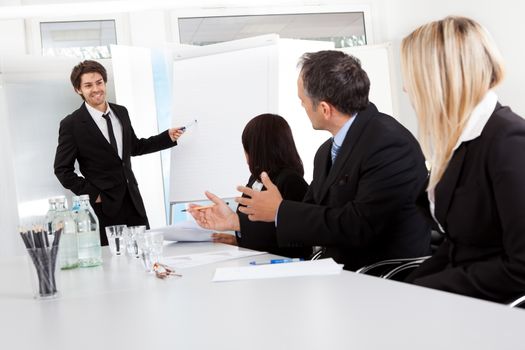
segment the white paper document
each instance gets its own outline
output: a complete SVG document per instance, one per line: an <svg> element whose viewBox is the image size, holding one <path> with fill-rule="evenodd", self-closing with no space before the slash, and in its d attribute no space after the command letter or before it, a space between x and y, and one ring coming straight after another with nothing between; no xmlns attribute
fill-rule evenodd
<svg viewBox="0 0 525 350"><path fill-rule="evenodd" d="M175 256L162 258L162 263L175 268L180 269L203 265L228 260L242 258L264 254L266 254L265 252L251 251L232 249L228 250L208 252L204 253L184 255Z"/></svg>
<svg viewBox="0 0 525 350"><path fill-rule="evenodd" d="M212 241L211 234L216 231L201 228L196 222L189 220L176 223L172 225L168 226L151 229L150 232L162 232L164 235L164 240L173 241L191 242L204 241Z"/></svg>
<svg viewBox="0 0 525 350"><path fill-rule="evenodd" d="M328 275L335 275L341 272L343 265L337 263L331 258L317 260L263 265L253 265L238 267L221 267L216 269L212 282L256 279L275 278L299 276Z"/></svg>

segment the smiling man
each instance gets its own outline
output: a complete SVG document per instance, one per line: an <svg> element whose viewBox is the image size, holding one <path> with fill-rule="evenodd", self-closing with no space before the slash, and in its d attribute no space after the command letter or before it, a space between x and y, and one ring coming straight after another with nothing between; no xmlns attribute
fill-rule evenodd
<svg viewBox="0 0 525 350"><path fill-rule="evenodd" d="M131 124L127 109L123 106L107 102L106 97L107 74L105 68L96 61L86 60L74 67L70 77L74 89L84 100L81 107L63 119L60 124L58 144L55 157L54 168L55 174L63 186L78 195L89 194L91 203L100 222L100 236L102 245L108 245L104 227L117 224L136 225L149 225L144 206L131 166L130 157L155 152L175 146L183 131L179 128L171 128L158 135L143 139L137 138ZM78 164L82 177L75 172L75 160Z"/></svg>

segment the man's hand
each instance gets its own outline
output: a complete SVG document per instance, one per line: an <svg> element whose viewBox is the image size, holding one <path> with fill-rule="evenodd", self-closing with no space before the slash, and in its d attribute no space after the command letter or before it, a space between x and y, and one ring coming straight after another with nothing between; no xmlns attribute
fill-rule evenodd
<svg viewBox="0 0 525 350"><path fill-rule="evenodd" d="M241 186L237 187L238 190L251 198L241 197L235 198L235 201L243 205L239 207L239 211L248 215L249 220L254 221L258 221L273 222L277 211L283 199L279 191L269 178L265 171L261 175L262 182L266 188L266 191L259 192L247 187Z"/></svg>
<svg viewBox="0 0 525 350"><path fill-rule="evenodd" d="M232 245L238 246L237 240L235 235L224 233L217 233L217 232L212 234L212 241L215 243L220 243Z"/></svg>
<svg viewBox="0 0 525 350"><path fill-rule="evenodd" d="M187 211L192 215L199 226L206 229L222 231L233 230L240 230L240 225L238 215L232 211L224 201L212 193L206 191L205 194L214 204L213 206L203 209L195 209L201 207L198 205L190 204Z"/></svg>
<svg viewBox="0 0 525 350"><path fill-rule="evenodd" d="M182 134L184 133L184 129L182 128L170 128L169 131L169 135L172 141L173 142L177 141Z"/></svg>

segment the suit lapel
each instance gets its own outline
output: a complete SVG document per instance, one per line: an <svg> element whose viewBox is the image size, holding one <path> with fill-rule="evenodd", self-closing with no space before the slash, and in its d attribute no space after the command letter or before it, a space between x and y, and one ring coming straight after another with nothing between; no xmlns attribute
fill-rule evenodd
<svg viewBox="0 0 525 350"><path fill-rule="evenodd" d="M114 155L118 156L118 155L113 148L106 138L105 138L100 129L93 119L86 107L84 102L80 108L80 120L84 126L84 130L86 130L95 139L97 144L102 146L109 152L113 153Z"/></svg>
<svg viewBox="0 0 525 350"><path fill-rule="evenodd" d="M332 165L331 160L331 141L330 139L323 143L319 150L318 160L314 166L315 170L314 177L319 186L314 187L315 198L321 201L321 195L323 194L324 184L329 173Z"/></svg>
<svg viewBox="0 0 525 350"><path fill-rule="evenodd" d="M126 156L127 152L129 152L128 148L129 142L127 142L128 138L130 137L129 133L129 129L126 123L127 118L123 118L122 114L124 113L118 106L111 103L109 103L111 109L120 122L122 131L122 158L123 160Z"/></svg>
<svg viewBox="0 0 525 350"><path fill-rule="evenodd" d="M462 170L466 153L466 145L462 144L455 152L443 176L437 185L435 191L435 215L445 232L447 231L446 222L446 216L450 207L453 195Z"/></svg>
<svg viewBox="0 0 525 350"><path fill-rule="evenodd" d="M319 199L323 200L325 195L327 194L330 187L337 179L342 170L347 168L345 164L352 163L351 158L353 151L369 121L370 121L374 114L378 112L376 107L371 102L366 110L358 113L345 138L333 165L329 171L328 175L322 186ZM327 153L327 157L331 157L330 153L331 145L329 145Z"/></svg>

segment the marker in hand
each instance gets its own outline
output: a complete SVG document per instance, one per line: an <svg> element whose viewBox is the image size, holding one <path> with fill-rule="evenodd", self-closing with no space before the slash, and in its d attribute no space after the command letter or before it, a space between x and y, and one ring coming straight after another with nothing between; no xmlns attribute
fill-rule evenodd
<svg viewBox="0 0 525 350"><path fill-rule="evenodd" d="M269 261L263 262L250 261L250 265L262 265L275 264L286 263L299 262L304 260L300 258L285 258L281 259L273 259Z"/></svg>
<svg viewBox="0 0 525 350"><path fill-rule="evenodd" d="M197 123L197 119L194 119L194 120L184 126L180 128L180 130L185 131L186 131L186 129L196 124Z"/></svg>

